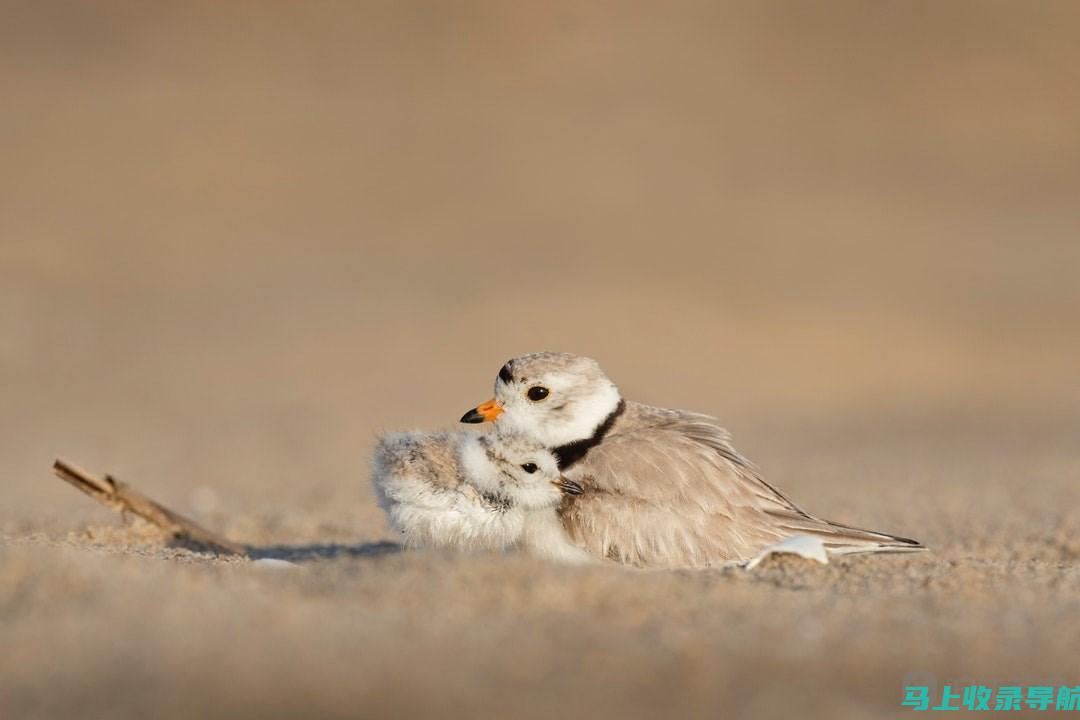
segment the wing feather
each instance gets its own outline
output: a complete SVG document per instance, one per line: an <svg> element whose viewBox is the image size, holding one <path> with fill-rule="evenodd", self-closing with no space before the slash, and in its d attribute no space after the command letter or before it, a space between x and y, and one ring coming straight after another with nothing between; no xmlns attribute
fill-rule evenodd
<svg viewBox="0 0 1080 720"><path fill-rule="evenodd" d="M627 420L564 474L584 486L584 495L566 499L560 511L565 529L574 541L594 555L641 567L706 567L748 558L763 548L793 534L820 535L834 552L873 552L923 549L914 541L837 524L811 516L761 477L756 467L733 449L728 432L709 416L630 404Z"/></svg>

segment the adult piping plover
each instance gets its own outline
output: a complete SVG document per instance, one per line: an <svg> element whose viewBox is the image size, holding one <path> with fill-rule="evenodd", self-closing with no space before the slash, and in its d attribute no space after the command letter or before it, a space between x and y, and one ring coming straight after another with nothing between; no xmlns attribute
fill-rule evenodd
<svg viewBox="0 0 1080 720"><path fill-rule="evenodd" d="M558 511L569 538L593 555L640 567L705 567L749 559L765 547L794 535L818 536L833 554L924 551L919 541L842 525L810 515L762 478L757 469L731 446L729 434L710 416L678 410L657 408L622 399L618 389L593 359L561 353L541 352L513 358L502 367L495 382L495 398L467 412L460 420L469 424L495 420L496 433L525 435L551 450L563 475L581 485L585 493L565 500Z"/></svg>
<svg viewBox="0 0 1080 720"><path fill-rule="evenodd" d="M555 510L564 496L582 492L580 486L560 474L554 455L534 441L515 435L456 432L430 433L415 432L391 435L379 441L373 459L373 482L380 505L387 514L392 526L402 534L407 547L445 547L476 550L497 550L519 547L537 555L561 561L584 562L592 558L568 540Z"/></svg>

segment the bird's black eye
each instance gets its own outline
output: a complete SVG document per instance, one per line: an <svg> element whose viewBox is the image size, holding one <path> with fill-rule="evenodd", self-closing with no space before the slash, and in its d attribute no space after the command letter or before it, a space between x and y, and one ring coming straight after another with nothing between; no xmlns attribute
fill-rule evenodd
<svg viewBox="0 0 1080 720"><path fill-rule="evenodd" d="M549 395L549 391L546 387L540 386L533 386L527 390L527 397L534 402L543 400Z"/></svg>
<svg viewBox="0 0 1080 720"><path fill-rule="evenodd" d="M521 465L521 467L526 473L531 474L535 473L538 468L536 464L531 462Z"/></svg>

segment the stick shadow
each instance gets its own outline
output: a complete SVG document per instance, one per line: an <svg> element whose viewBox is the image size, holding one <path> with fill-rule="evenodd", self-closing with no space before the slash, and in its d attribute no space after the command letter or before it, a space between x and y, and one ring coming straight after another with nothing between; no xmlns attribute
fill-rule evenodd
<svg viewBox="0 0 1080 720"><path fill-rule="evenodd" d="M334 543L295 545L278 545L248 548L248 557L253 560L268 559L275 559L298 563L337 558L360 558L391 554L401 552L403 548L401 544L389 540L354 545Z"/></svg>

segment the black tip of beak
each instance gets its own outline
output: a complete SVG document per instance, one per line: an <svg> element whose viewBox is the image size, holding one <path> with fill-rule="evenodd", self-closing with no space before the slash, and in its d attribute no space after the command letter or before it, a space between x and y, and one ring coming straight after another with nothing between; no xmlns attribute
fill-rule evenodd
<svg viewBox="0 0 1080 720"><path fill-rule="evenodd" d="M484 422L484 418L475 408L470 410L461 417L460 422L463 423L475 424Z"/></svg>

